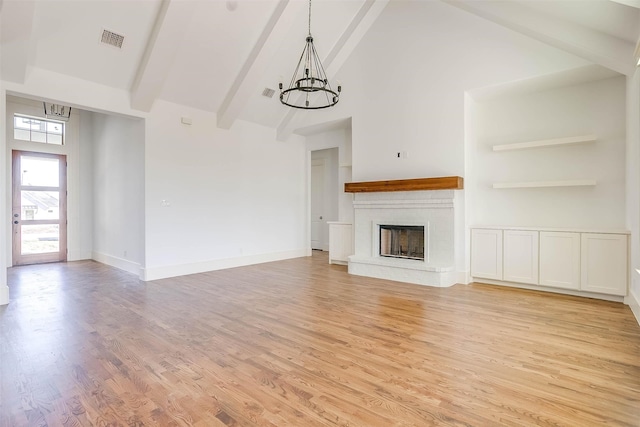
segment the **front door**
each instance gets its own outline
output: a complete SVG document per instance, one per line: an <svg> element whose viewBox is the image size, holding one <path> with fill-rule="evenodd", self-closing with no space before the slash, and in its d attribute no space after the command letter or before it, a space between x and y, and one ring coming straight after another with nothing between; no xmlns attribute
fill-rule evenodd
<svg viewBox="0 0 640 427"><path fill-rule="evenodd" d="M67 261L67 221L66 156L13 150L13 175L12 180L13 186L12 219L12 249L13 265L20 265L51 262Z"/></svg>

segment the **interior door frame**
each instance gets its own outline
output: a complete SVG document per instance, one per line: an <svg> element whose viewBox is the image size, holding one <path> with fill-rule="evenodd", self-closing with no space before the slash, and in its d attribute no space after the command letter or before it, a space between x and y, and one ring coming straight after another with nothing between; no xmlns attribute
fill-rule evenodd
<svg viewBox="0 0 640 427"><path fill-rule="evenodd" d="M12 226L12 266L53 262L67 261L67 195L67 156L63 154L56 154L13 149L12 154L12 214L11 218ZM22 186L20 159L23 155L31 157L54 158L59 160L59 187L33 186ZM21 204L21 194L22 190L47 191L59 191L59 218L55 220L28 220L22 219ZM59 251L39 254L22 254L22 234L21 225L33 225L59 224Z"/></svg>

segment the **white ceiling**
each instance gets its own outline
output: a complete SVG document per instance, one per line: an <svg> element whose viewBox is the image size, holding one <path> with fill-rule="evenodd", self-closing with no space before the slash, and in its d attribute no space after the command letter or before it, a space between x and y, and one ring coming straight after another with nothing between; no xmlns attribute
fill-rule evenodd
<svg viewBox="0 0 640 427"><path fill-rule="evenodd" d="M131 107L148 112L155 100L160 99L217 113L219 126L229 128L237 118L276 128L291 118L291 110L279 105L277 92L271 100L260 95L265 87L276 89L279 80L288 81L301 53L307 31L308 2L300 0L103 0L0 0L2 56L2 78L20 83L27 79L29 67L41 68L131 92ZM635 72L634 52L640 36L640 8L633 7L635 0L441 0L446 3L584 58L597 65L622 74ZM389 1L400 2L409 9L414 2L438 0L314 0L312 7L312 33L330 79L336 74ZM121 50L99 43L103 28L125 35L125 41Z"/></svg>

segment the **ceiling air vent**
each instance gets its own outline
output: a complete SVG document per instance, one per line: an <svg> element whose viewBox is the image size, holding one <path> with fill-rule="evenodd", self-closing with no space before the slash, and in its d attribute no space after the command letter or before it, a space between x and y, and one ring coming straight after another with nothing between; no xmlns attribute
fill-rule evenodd
<svg viewBox="0 0 640 427"><path fill-rule="evenodd" d="M272 98L275 93L275 89L265 88L262 93L262 96L269 97L267 98Z"/></svg>
<svg viewBox="0 0 640 427"><path fill-rule="evenodd" d="M110 45L118 48L122 48L122 45L124 40L124 36L105 29L104 29L102 34L101 41L102 43Z"/></svg>

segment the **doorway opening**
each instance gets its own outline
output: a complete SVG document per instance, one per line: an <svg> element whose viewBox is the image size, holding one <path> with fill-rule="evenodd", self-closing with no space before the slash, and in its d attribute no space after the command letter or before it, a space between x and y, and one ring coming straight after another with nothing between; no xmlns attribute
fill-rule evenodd
<svg viewBox="0 0 640 427"><path fill-rule="evenodd" d="M21 265L65 261L67 257L67 163L65 155L13 150L12 155L12 260L13 265Z"/></svg>
<svg viewBox="0 0 640 427"><path fill-rule="evenodd" d="M329 228L328 221L335 221L338 217L338 148L311 151L311 177L310 194L311 204L310 245L313 250L318 250L329 251Z"/></svg>

